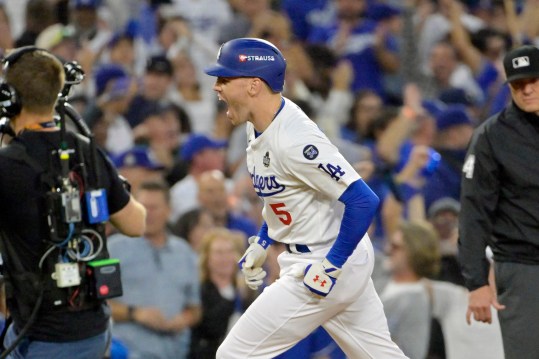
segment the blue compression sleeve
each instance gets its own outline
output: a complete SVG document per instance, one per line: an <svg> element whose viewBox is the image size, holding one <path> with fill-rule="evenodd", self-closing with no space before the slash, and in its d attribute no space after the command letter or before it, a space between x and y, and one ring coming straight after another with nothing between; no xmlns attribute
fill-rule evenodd
<svg viewBox="0 0 539 359"><path fill-rule="evenodd" d="M329 262L338 267L341 268L356 247L359 242L366 233L380 202L378 197L366 184L361 178L350 185L341 196L339 199L345 206L343 217L338 235L335 242L326 257Z"/></svg>
<svg viewBox="0 0 539 359"><path fill-rule="evenodd" d="M266 222L264 221L259 231L258 236L260 238L258 242L264 249L266 249L275 242L274 241L274 240L269 237L268 230L268 226Z"/></svg>

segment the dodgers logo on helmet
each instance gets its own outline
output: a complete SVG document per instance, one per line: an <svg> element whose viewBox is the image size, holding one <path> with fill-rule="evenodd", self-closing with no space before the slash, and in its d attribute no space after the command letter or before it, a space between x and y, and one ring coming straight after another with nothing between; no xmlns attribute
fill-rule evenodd
<svg viewBox="0 0 539 359"><path fill-rule="evenodd" d="M215 65L204 70L209 76L226 77L258 77L265 81L274 92L280 92L283 90L286 65L286 61L278 48L271 43L265 40L253 38L241 38L228 41L222 45L218 52L217 61Z"/></svg>

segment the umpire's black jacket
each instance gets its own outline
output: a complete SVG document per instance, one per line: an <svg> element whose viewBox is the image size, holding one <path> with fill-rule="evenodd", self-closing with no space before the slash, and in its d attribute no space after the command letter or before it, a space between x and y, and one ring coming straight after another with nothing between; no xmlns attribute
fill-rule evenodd
<svg viewBox="0 0 539 359"><path fill-rule="evenodd" d="M539 116L521 110L513 103L504 110L486 121L476 129L469 146L462 174L461 205L459 235L459 258L468 289L473 290L488 284L488 262L485 256L485 245L490 245L493 251L495 261L503 261L533 264L539 264Z"/></svg>

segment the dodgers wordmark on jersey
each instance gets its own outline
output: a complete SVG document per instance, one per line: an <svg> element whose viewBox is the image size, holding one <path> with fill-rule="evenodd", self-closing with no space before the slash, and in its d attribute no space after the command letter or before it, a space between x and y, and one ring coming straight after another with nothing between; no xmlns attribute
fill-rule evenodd
<svg viewBox="0 0 539 359"><path fill-rule="evenodd" d="M320 244L329 243L334 240L339 232L344 206L338 199L349 185L360 178L358 174L316 125L296 104L284 97L284 105L268 128L257 137L253 125L249 122L247 126L248 145L247 150L247 165L256 192L264 201L263 216L269 228L269 237L276 241L291 244Z"/></svg>

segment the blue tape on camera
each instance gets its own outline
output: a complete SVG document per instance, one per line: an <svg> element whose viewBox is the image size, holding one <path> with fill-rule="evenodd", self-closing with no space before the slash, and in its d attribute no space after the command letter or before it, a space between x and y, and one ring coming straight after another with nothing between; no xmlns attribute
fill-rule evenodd
<svg viewBox="0 0 539 359"><path fill-rule="evenodd" d="M105 222L109 220L109 215L106 191L105 189L95 189L97 190L92 190L85 193L86 204L88 217L88 222L92 224Z"/></svg>

